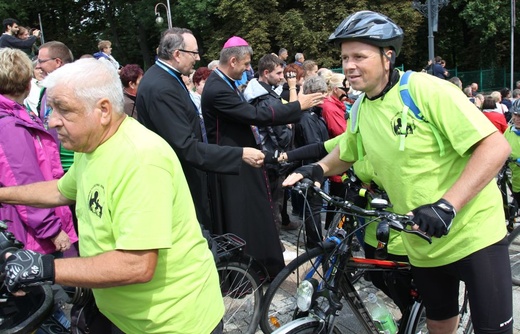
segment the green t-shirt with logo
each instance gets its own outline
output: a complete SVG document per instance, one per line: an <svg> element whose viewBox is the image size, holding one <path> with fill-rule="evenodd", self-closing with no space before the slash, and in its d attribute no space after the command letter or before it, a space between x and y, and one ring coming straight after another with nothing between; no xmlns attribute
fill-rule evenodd
<svg viewBox="0 0 520 334"><path fill-rule="evenodd" d="M169 145L161 138L144 127L132 118L127 117L113 136L91 153L75 153L74 163L58 184L60 192L67 198L76 200L76 210L79 222L80 253L83 258L115 250L139 250L158 249L158 260L153 278L150 282L102 289L93 289L98 307L113 323L126 333L210 333L223 317L224 309L214 259L201 232L188 186L178 159Z"/></svg>
<svg viewBox="0 0 520 334"><path fill-rule="evenodd" d="M375 174L381 182L388 195L396 213L405 214L422 205L435 202L441 198L460 176L470 157L474 145L497 130L456 86L447 81L434 78L428 74L416 73L410 77L409 84L410 93L423 116L423 120L418 120L410 110L407 115L407 125L403 120L403 105L399 93L399 84L395 85L384 97L371 101L365 98L358 109L358 131L354 133L349 125L345 139L340 145L340 158L345 161L354 161L363 154L372 164ZM403 241L408 255L412 264L419 267L433 267L452 263L474 252L497 242L505 236L506 232L500 194L495 182L491 180L482 191L460 210L453 222L449 235L439 238L434 238L431 245L417 236L402 233ZM440 156L441 147L427 121L437 129L445 151L444 155ZM399 134L406 132L404 141L404 150L399 150L402 143ZM365 152L358 152L358 136L361 136L361 148Z"/></svg>

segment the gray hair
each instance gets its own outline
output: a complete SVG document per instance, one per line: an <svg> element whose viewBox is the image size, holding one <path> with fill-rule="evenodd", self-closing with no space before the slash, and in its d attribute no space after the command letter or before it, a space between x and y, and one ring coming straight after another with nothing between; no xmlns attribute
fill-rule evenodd
<svg viewBox="0 0 520 334"><path fill-rule="evenodd" d="M245 56L249 54L252 58L253 52L253 50L251 46L235 46L237 47L224 48L221 50L220 55L219 64L223 65L228 63L229 61L232 57L236 57L238 61L239 60L242 60Z"/></svg>
<svg viewBox="0 0 520 334"><path fill-rule="evenodd" d="M124 97L122 84L117 71L109 61L104 59L97 60L93 58L85 58L61 67L49 74L41 84L48 89L52 89L59 85L65 85L73 89L75 96L86 108L87 112L91 112L98 101L103 98L107 98L113 106L115 112L120 113L124 113Z"/></svg>
<svg viewBox="0 0 520 334"><path fill-rule="evenodd" d="M163 32L161 38L160 43L158 49L158 58L165 60L170 60L173 56L172 54L174 50L181 49L185 49L185 43L184 39L183 34L193 34L191 30L184 28L174 27Z"/></svg>
<svg viewBox="0 0 520 334"><path fill-rule="evenodd" d="M296 53L295 56L295 61L298 61L304 57L303 53Z"/></svg>
<svg viewBox="0 0 520 334"><path fill-rule="evenodd" d="M207 66L209 70L213 70L218 66L219 62L219 60L213 60L207 65L209 66Z"/></svg>
<svg viewBox="0 0 520 334"><path fill-rule="evenodd" d="M317 93L321 92L322 93L327 93L328 91L327 83L325 81L321 76L316 75L309 78L305 80L303 87L303 92L304 94Z"/></svg>

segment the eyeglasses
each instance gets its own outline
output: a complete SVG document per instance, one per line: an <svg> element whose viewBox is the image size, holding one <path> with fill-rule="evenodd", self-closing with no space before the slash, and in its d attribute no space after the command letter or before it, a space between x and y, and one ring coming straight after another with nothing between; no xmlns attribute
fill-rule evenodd
<svg viewBox="0 0 520 334"><path fill-rule="evenodd" d="M51 60L54 60L58 58L56 57L52 57L54 58L42 59L36 59L36 62L40 64L47 62Z"/></svg>
<svg viewBox="0 0 520 334"><path fill-rule="evenodd" d="M191 51L182 49L178 49L178 51L189 53L194 56L195 56L195 57L199 55L199 51Z"/></svg>

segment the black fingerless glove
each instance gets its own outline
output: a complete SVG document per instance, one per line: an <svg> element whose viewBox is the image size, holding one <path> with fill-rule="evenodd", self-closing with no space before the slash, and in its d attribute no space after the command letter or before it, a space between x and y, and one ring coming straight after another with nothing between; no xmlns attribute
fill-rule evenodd
<svg viewBox="0 0 520 334"><path fill-rule="evenodd" d="M53 284L55 279L54 262L54 257L51 255L45 255L29 250L18 250L8 257L4 266L5 277L4 282L9 292L16 292L22 288L27 287L45 284Z"/></svg>
<svg viewBox="0 0 520 334"><path fill-rule="evenodd" d="M456 212L452 205L446 200L441 198L440 200L434 203L421 206L411 211L414 213L413 221L419 226L419 229L429 235L434 236L439 238L444 235L448 235L452 222L456 215Z"/></svg>
<svg viewBox="0 0 520 334"><path fill-rule="evenodd" d="M306 165L298 168L292 173L300 173L303 177L311 180L315 182L323 183L324 177L324 172L322 168L318 163L313 163L315 164Z"/></svg>

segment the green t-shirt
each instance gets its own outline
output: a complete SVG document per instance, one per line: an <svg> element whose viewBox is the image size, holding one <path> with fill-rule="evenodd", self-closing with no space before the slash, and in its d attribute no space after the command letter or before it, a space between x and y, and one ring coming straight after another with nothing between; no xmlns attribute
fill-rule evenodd
<svg viewBox="0 0 520 334"><path fill-rule="evenodd" d="M513 130L514 126L511 126L505 131L504 135L506 139L509 143L512 149L511 154L512 158L516 159L520 158L520 136L516 134ZM516 162L512 162L508 165L511 169L512 175L512 187L514 192L520 192L520 168Z"/></svg>
<svg viewBox="0 0 520 334"><path fill-rule="evenodd" d="M76 200L76 210L79 222L80 253L83 258L114 250L139 250L158 249L159 255L153 279L147 283L100 289L93 289L98 307L111 321L126 333L210 333L223 317L224 309L214 259L201 232L188 186L178 159L172 149L164 140L141 125L134 118L127 117L113 136L91 153L75 153L74 163L58 184L60 192L67 198Z"/></svg>
<svg viewBox="0 0 520 334"><path fill-rule="evenodd" d="M355 134L348 127L346 139L340 145L340 158L345 161L355 161L361 153L372 163L375 174L381 182L388 195L396 213L406 214L419 206L434 202L441 198L460 176L470 157L473 145L497 130L457 87L446 81L436 79L426 74L416 73L410 77L409 86L410 93L423 115L423 120L417 120L409 110L407 118L405 145L403 150L399 150L401 142L398 132L404 132L402 115L403 107L399 93L399 84L395 85L384 97L371 101L365 98L358 111L358 130ZM505 236L506 232L500 194L493 179L482 191L459 211L453 222L449 235L441 238L434 238L431 245L419 237L403 233L402 236L406 250L412 264L419 267L433 267L452 263L474 252L497 242ZM440 146L426 121L431 122L439 132L445 151L444 155L440 157ZM362 150L365 152L358 152L357 136L361 136Z"/></svg>
<svg viewBox="0 0 520 334"><path fill-rule="evenodd" d="M63 169L65 173L69 170L74 160L74 152L70 150L65 149L60 142L60 158L62 166Z"/></svg>

